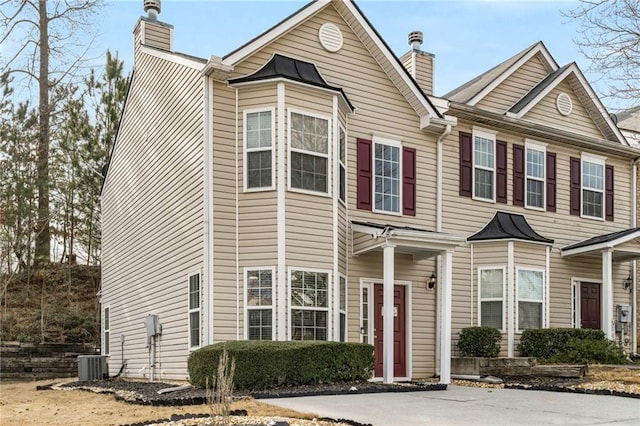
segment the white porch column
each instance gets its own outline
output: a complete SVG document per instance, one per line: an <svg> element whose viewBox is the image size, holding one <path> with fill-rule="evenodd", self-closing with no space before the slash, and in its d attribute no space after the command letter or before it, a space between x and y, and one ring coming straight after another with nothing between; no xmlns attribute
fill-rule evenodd
<svg viewBox="0 0 640 426"><path fill-rule="evenodd" d="M387 244L383 246L383 379L384 383L393 383L394 375L394 278L395 274L394 269L394 253L395 245Z"/></svg>
<svg viewBox="0 0 640 426"><path fill-rule="evenodd" d="M614 340L613 321L613 285L612 262L612 249L602 250L602 284L601 288L602 308L602 323L601 325L606 337L611 340Z"/></svg>
<svg viewBox="0 0 640 426"><path fill-rule="evenodd" d="M451 381L451 349L452 295L452 262L453 250L447 250L443 257L442 270L442 276L440 280L439 286L442 293L442 300L440 324L440 333L441 337L440 352L440 383L448 385Z"/></svg>

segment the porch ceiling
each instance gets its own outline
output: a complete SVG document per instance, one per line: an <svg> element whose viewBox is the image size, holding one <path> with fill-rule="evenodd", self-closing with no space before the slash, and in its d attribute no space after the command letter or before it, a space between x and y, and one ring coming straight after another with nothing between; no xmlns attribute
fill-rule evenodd
<svg viewBox="0 0 640 426"><path fill-rule="evenodd" d="M353 255L359 255L374 251L381 251L385 245L394 245L396 253L403 253L412 255L414 260L424 260L438 255L448 250L452 250L456 247L465 242L465 237L444 233L425 230L416 228L373 223L369 222L351 221L353 244Z"/></svg>

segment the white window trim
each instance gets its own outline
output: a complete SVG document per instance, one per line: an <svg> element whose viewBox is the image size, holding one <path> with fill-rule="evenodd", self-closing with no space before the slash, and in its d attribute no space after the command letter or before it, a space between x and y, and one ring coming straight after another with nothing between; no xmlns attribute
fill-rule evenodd
<svg viewBox="0 0 640 426"><path fill-rule="evenodd" d="M525 156L524 154L525 171L524 194L525 208L540 211L546 211L546 199L547 167L546 150L547 144L525 139ZM527 153L528 150L533 150L542 152L543 156L543 169L544 173L542 178L534 177L529 176ZM528 205L528 185L526 181L530 179L542 182L542 207Z"/></svg>
<svg viewBox="0 0 640 426"><path fill-rule="evenodd" d="M331 116L312 112L305 110L293 108L287 108L287 173L288 177L287 182L287 187L288 191L326 197L331 197L332 193L331 176L331 160L333 151L332 146L332 120ZM327 192L315 191L292 187L291 182L291 151L326 158L327 162L326 178ZM327 141L327 154L295 148L292 148L291 137L292 122L291 117L292 113L296 113L316 118L322 119L327 121L328 128Z"/></svg>
<svg viewBox="0 0 640 426"><path fill-rule="evenodd" d="M373 324L371 316L372 314L372 299L371 301L373 286L373 282L365 282L362 280L360 281L359 296L359 337L360 335L359 342L361 343L374 344L371 340L373 335ZM362 332L364 328L363 321L364 321L363 298L363 294L365 288L368 296L367 308L367 312L368 324L366 332L368 341L364 342L362 337L364 336Z"/></svg>
<svg viewBox="0 0 640 426"><path fill-rule="evenodd" d="M292 340L292 311L295 309L291 302L292 292L291 279L293 271L298 271L316 273L327 273L327 307L310 307L296 306L295 308L304 310L317 311L323 311L327 312L327 337L326 341L335 341L334 334L332 331L332 310L336 308L332 305L333 296L332 271L328 269L323 269L300 267L289 267L287 271L287 301L289 321L288 322L288 331L287 340Z"/></svg>
<svg viewBox="0 0 640 426"><path fill-rule="evenodd" d="M472 132L472 199L475 200L492 203L496 203L496 181L497 169L496 164L497 160L496 143L497 138L496 137L498 132L474 126L473 125ZM476 136L493 141L493 153L494 157L493 168L489 168L482 166L476 166L475 159L475 140ZM491 171L493 179L492 184L492 199L489 199L476 196L475 185L475 172L476 168L483 170Z"/></svg>
<svg viewBox="0 0 640 426"><path fill-rule="evenodd" d="M498 301L502 301L502 327L500 330L501 333L506 333L506 320L507 322L506 313L507 312L506 305L506 273L507 267L503 265L497 266L483 266L477 268L477 297L478 303L477 322L478 326L482 326L481 319L481 309L482 302ZM481 272L486 270L501 270L503 279L502 288L502 299L492 298L482 298L481 293Z"/></svg>
<svg viewBox="0 0 640 426"><path fill-rule="evenodd" d="M337 146L338 154L337 152L338 162L338 167L344 168L345 174L345 186L344 201L340 197L340 175L338 169L338 183L337 187L338 201L345 206L347 206L348 194L348 182L347 165L348 161L347 144L348 139L347 132L344 126L339 122L338 129L338 137ZM344 134L345 141L344 143L345 155L344 164L340 159L340 145L339 139L341 130Z"/></svg>
<svg viewBox="0 0 640 426"><path fill-rule="evenodd" d="M403 147L400 138L392 138L373 135L372 140L371 168L372 172L372 185L371 189L372 203L372 211L375 213L385 214L395 216L403 216L403 154L402 149ZM376 157L375 156L375 145L378 144L386 145L399 148L399 162L398 179L399 185L398 189L399 195L399 211L395 212L377 209L376 210L375 194L375 183L376 179L375 166Z"/></svg>
<svg viewBox="0 0 640 426"><path fill-rule="evenodd" d="M102 317L101 319L103 328L102 333L102 337L103 345L102 347L103 351L102 355L110 356L111 342L110 338L111 336L110 330L111 326L111 311L110 304L105 304L102 308ZM106 317L105 313L108 309L109 328L104 328L104 318ZM109 351L104 351L105 345L104 343L108 343ZM107 341L106 333L109 333L109 337L108 342Z"/></svg>
<svg viewBox="0 0 640 426"><path fill-rule="evenodd" d="M194 271L187 274L187 326L188 348L190 352L196 350L202 346L203 329L202 325L202 293L203 289L202 282L202 277L199 271ZM199 306L198 308L192 309L190 306L190 300L191 290L190 285L191 277L198 275ZM199 345L192 345L191 338L191 314L197 312L199 315Z"/></svg>
<svg viewBox="0 0 640 426"><path fill-rule="evenodd" d="M271 309L272 313L272 340L276 340L276 332L275 309L274 299L275 293L276 279L275 266L258 266L254 267L244 267L243 272L244 282L243 289L244 311L244 340L249 340L249 331L248 310L258 310ZM247 302L248 300L248 271L259 270L259 271L268 270L272 272L272 301L271 305L262 305L249 307Z"/></svg>
<svg viewBox="0 0 640 426"><path fill-rule="evenodd" d="M335 305L336 311L336 317L335 321L337 333L336 334L336 340L340 342L340 315L343 314L345 315L345 342L349 341L348 336L348 283L347 279L345 275L339 272L336 282L336 301ZM344 278L345 286L345 306L344 310L340 308L340 280Z"/></svg>
<svg viewBox="0 0 640 426"><path fill-rule="evenodd" d="M519 329L519 301L541 303L541 328L545 328L546 320L546 295L549 290L546 286L547 285L546 276L546 272L544 268L521 266L515 268L516 270L514 283L515 285L515 324L516 334L521 334L524 330ZM542 273L542 295L540 300L532 299L521 299L519 296L519 286L518 277L520 271L530 271Z"/></svg>
<svg viewBox="0 0 640 426"><path fill-rule="evenodd" d="M243 188L244 192L256 192L274 190L275 188L275 156L276 133L275 128L275 107L266 107L262 108L247 109L243 111L243 182ZM247 146L247 115L253 113L267 112L271 112L271 149L271 157L272 161L271 168L271 186L267 187L248 188L248 163L247 161L248 152L256 152L267 151L267 148L253 148L249 149Z"/></svg>
<svg viewBox="0 0 640 426"><path fill-rule="evenodd" d="M580 214L581 218L603 221L605 220L606 210L606 157L588 153L581 153L580 172ZM595 164L601 165L603 174L602 173L603 185L602 190L591 188L586 188L584 184L583 173L585 161ZM591 216L584 213L584 190L595 192L600 192L602 195L602 217Z"/></svg>

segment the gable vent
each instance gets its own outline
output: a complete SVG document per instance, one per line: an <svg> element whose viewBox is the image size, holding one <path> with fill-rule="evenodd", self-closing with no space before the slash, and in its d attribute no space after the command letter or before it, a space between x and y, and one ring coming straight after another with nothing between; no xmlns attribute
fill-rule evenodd
<svg viewBox="0 0 640 426"><path fill-rule="evenodd" d="M573 106L572 101L570 97L567 93L562 92L557 96L556 103L557 110L564 116L568 116L572 111Z"/></svg>
<svg viewBox="0 0 640 426"><path fill-rule="evenodd" d="M338 51L342 48L343 44L343 36L341 31L335 24L331 23L325 23L320 27L319 32L319 40L323 48L328 51L334 53Z"/></svg>

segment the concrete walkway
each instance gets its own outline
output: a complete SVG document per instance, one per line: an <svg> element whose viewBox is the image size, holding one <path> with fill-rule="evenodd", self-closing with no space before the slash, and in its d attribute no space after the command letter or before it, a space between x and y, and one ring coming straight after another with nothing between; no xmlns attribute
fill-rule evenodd
<svg viewBox="0 0 640 426"><path fill-rule="evenodd" d="M407 426L414 425L597 425L640 425L640 399L606 396L537 391L464 387L450 385L446 391L437 391L306 397L262 400L267 403L300 411L314 413L324 417L349 419L378 426L397 425Z"/></svg>

